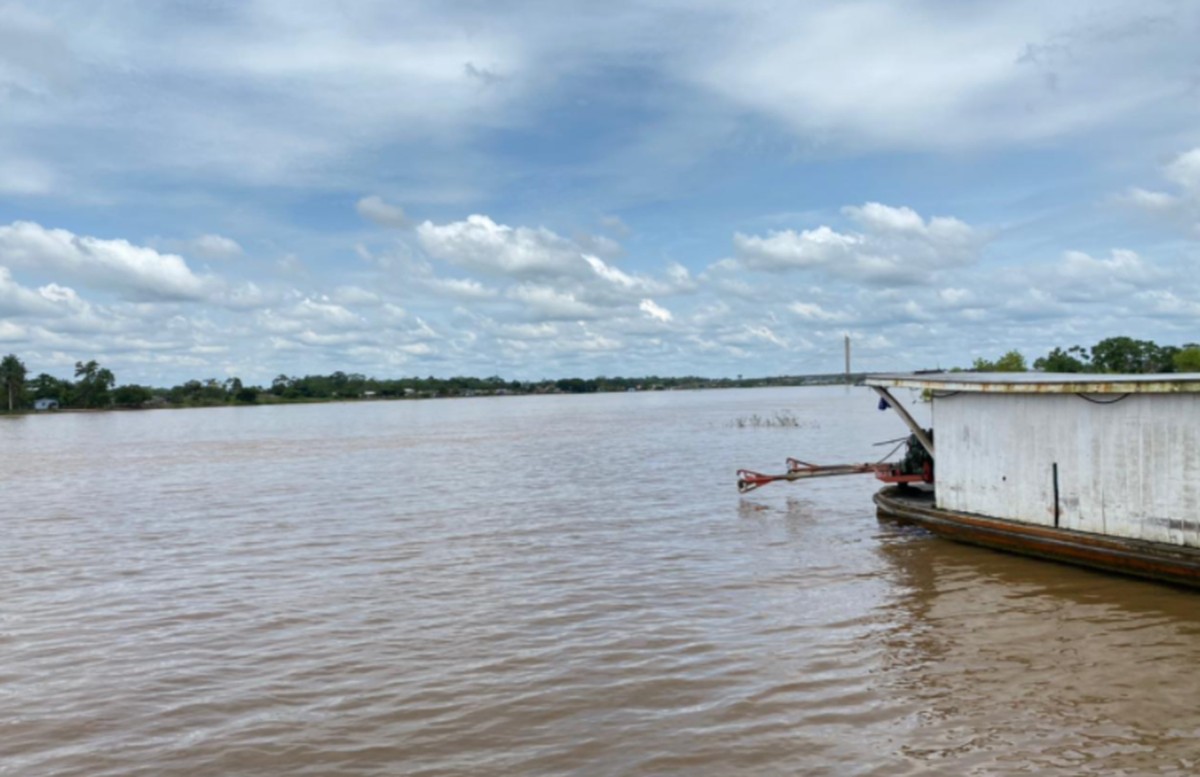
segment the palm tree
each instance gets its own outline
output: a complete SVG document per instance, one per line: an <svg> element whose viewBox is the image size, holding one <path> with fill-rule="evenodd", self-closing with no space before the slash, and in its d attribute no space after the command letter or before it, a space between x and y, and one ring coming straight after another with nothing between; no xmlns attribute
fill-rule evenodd
<svg viewBox="0 0 1200 777"><path fill-rule="evenodd" d="M27 371L25 366L16 355L10 354L0 360L0 381L6 389L8 400L8 411L12 413L16 401L23 391Z"/></svg>
<svg viewBox="0 0 1200 777"><path fill-rule="evenodd" d="M88 408L108 406L112 401L108 390L115 384L115 378L112 372L106 368L101 368L96 360L91 360L86 363L76 362L75 371L75 377L79 378L76 385L79 392L80 404Z"/></svg>

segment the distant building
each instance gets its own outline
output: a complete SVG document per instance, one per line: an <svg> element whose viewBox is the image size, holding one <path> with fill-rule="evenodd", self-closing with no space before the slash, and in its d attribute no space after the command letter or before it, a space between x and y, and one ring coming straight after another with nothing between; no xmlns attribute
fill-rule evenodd
<svg viewBox="0 0 1200 777"><path fill-rule="evenodd" d="M45 398L40 398L35 400L33 406L35 411L40 411L57 410L59 407L59 401L55 399Z"/></svg>

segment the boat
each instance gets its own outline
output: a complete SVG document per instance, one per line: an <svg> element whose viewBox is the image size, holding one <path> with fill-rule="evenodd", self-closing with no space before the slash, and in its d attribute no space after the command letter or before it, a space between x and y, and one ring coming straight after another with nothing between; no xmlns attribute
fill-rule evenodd
<svg viewBox="0 0 1200 777"><path fill-rule="evenodd" d="M1095 374L934 372L871 374L861 382L880 395L880 404L895 409L911 432L907 461L892 464L819 466L789 466L788 476L765 476L744 470L739 472L739 490L747 491L774 480L796 480L851 466L889 483L873 497L879 517L915 524L945 538L1009 552L1190 587L1200 587L1200 374L1115 375ZM892 392L898 388L918 391L932 403L933 429L922 429ZM916 480L909 461L915 446L928 457L929 467Z"/></svg>

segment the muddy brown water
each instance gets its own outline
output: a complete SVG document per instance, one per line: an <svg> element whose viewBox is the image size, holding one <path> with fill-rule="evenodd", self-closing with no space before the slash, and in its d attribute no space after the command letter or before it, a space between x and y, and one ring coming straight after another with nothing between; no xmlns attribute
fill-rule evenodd
<svg viewBox="0 0 1200 777"><path fill-rule="evenodd" d="M502 398L0 418L4 529L0 544L0 775L654 775L1195 774L1200 762L1200 595L958 545L875 519L869 477L774 485L740 498L733 487L735 468L778 470L787 456L830 462L863 461L887 451L870 443L902 435L903 427L862 389L821 388ZM779 411L796 418L796 428L737 426Z"/></svg>

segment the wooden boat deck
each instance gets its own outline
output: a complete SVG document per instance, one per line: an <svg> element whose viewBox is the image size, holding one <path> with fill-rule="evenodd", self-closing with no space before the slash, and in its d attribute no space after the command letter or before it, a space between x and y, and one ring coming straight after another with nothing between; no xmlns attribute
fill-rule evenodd
<svg viewBox="0 0 1200 777"><path fill-rule="evenodd" d="M1156 543L1100 535L936 508L932 491L893 487L881 489L874 497L879 517L919 525L943 537L985 547L1190 587L1200 587L1200 549L1168 546Z"/></svg>

